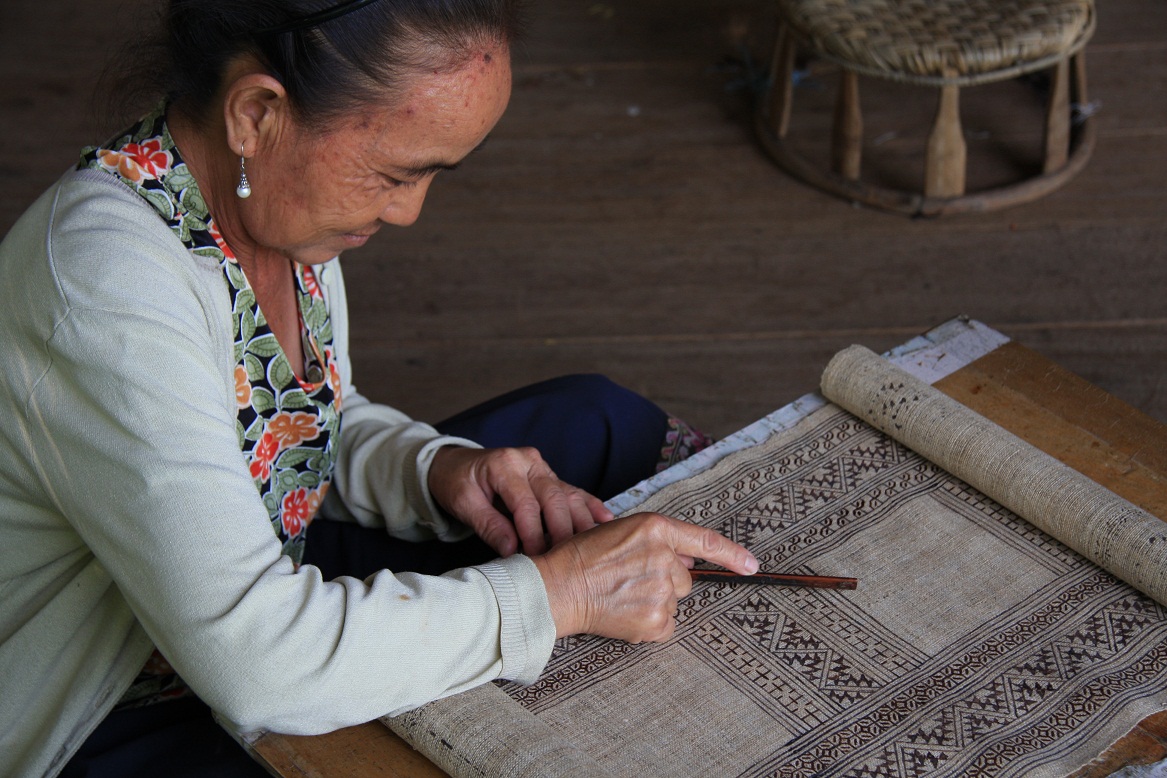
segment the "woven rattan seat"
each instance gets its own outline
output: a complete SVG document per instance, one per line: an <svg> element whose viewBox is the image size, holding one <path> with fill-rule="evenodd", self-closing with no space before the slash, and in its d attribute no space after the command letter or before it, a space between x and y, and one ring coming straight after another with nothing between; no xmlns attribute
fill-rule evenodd
<svg viewBox="0 0 1167 778"><path fill-rule="evenodd" d="M811 184L856 201L914 214L988 209L1033 199L1061 185L1082 168L1093 146L1092 128L1071 139L1071 88L1078 103L1085 103L1085 68L1081 50L1094 31L1094 0L776 0L781 23L768 90L759 106L758 131L765 147L782 167ZM1046 127L1046 155L1041 176L974 195L964 192L965 152L959 117L958 89L1049 68L1054 73ZM941 88L940 104L929 145L926 180L918 193L863 185L859 176L862 136L857 77L861 75ZM835 116L832 171L818 171L785 143L794 93L790 82L797 51L841 65L843 73ZM1071 87L1071 59L1076 65Z"/></svg>
<svg viewBox="0 0 1167 778"><path fill-rule="evenodd" d="M1080 49L1093 29L1093 5L1086 0L1067 0L1060 2L973 0L865 0L780 0L779 4L788 22L817 53L864 74L921 83L974 83L1005 78L1020 72L1046 67Z"/></svg>

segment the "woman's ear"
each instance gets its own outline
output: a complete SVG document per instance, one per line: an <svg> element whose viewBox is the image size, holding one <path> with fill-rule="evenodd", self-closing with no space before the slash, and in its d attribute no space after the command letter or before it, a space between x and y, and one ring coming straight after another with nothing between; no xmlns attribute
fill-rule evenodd
<svg viewBox="0 0 1167 778"><path fill-rule="evenodd" d="M258 70L255 63L248 64L241 62L234 68L237 72L229 74L224 96L223 107L227 142L231 154L250 157L273 145L278 137L284 132L292 118L286 90L281 82L265 72Z"/></svg>

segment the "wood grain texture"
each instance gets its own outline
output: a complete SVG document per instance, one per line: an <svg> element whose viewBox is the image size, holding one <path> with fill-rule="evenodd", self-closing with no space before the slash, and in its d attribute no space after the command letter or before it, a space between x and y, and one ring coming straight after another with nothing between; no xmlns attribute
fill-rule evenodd
<svg viewBox="0 0 1167 778"><path fill-rule="evenodd" d="M1032 353L1017 343L1009 343L936 384L942 391L1035 446L1154 515L1167 520L1167 427L1055 364L1033 358Z"/></svg>
<svg viewBox="0 0 1167 778"><path fill-rule="evenodd" d="M379 722L370 722L319 736L294 736L265 733L249 744L253 754L273 775L285 778L426 778L444 778L445 774Z"/></svg>
<svg viewBox="0 0 1167 778"><path fill-rule="evenodd" d="M1069 778L1105 778L1126 766L1153 764L1167 758L1167 712L1161 712L1146 719L1097 759L1072 774Z"/></svg>

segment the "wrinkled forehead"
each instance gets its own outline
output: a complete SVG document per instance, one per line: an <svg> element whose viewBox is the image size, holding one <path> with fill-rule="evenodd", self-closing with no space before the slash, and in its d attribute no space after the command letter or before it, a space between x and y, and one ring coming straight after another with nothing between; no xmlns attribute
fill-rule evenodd
<svg viewBox="0 0 1167 778"><path fill-rule="evenodd" d="M378 167L388 167L420 177L431 172L457 167L466 156L482 145L486 137L501 118L508 104L511 90L511 68L505 49L481 52L456 68L414 73L402 81L398 93L340 117L330 124L328 134L333 142L349 147L358 146L369 162Z"/></svg>

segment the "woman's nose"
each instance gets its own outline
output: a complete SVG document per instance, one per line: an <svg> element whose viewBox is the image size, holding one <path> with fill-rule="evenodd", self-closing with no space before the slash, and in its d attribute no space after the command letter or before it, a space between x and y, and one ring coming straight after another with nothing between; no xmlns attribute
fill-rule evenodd
<svg viewBox="0 0 1167 778"><path fill-rule="evenodd" d="M381 221L390 224L403 227L412 225L419 217L432 177L427 177L409 186L403 186L399 188L399 193L381 214Z"/></svg>

